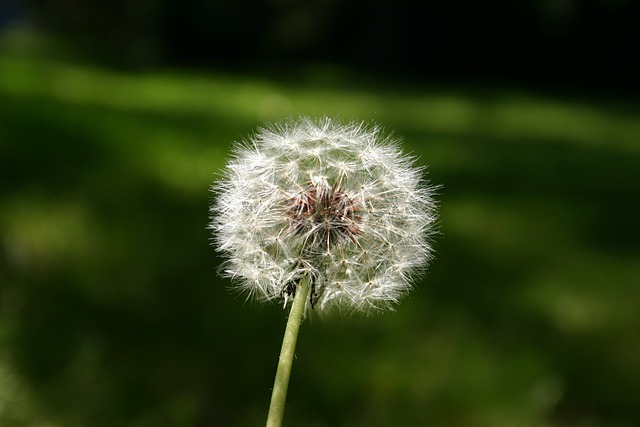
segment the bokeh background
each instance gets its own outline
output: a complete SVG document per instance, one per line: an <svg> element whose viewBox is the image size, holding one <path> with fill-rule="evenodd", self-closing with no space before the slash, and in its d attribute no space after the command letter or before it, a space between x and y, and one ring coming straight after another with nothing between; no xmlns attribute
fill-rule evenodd
<svg viewBox="0 0 640 427"><path fill-rule="evenodd" d="M262 123L304 114L380 123L404 138L405 147L429 167L429 179L441 186L437 256L424 279L393 313L367 318L309 318L301 328L284 423L291 426L627 427L640 425L640 117L637 57L640 3L630 0L501 0L452 2L297 0L94 0L1 0L0 5L0 426L54 427L256 426L264 423L286 316L280 305L261 306L227 291L231 283L216 276L218 260L207 232L209 189L233 142L243 139Z"/></svg>

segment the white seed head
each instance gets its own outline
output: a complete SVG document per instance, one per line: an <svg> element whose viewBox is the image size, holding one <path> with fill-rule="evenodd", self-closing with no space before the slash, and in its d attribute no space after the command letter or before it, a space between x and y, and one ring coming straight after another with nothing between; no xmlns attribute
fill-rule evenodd
<svg viewBox="0 0 640 427"><path fill-rule="evenodd" d="M432 253L429 239L436 216L432 189L423 178L424 169L414 165L414 159L402 154L396 141L382 135L379 127L354 123L340 124L328 118L316 120L301 118L259 130L253 138L237 146L220 179L212 187L216 197L210 211L215 246L228 257L221 269L222 274L232 278L239 289L260 300L284 300L285 305L302 277L307 276L311 285L309 304L319 312L334 310L369 312L391 307L411 289L411 282L426 265Z"/></svg>

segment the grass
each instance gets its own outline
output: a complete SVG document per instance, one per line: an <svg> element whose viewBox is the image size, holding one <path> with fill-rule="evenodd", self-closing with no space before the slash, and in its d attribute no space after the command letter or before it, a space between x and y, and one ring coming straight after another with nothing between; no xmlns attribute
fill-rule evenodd
<svg viewBox="0 0 640 427"><path fill-rule="evenodd" d="M10 426L47 425L61 426L254 425L264 423L285 315L279 306L262 307L234 297L215 273L217 262L206 230L209 187L232 145L263 122L299 114L336 116L381 123L405 138L405 146L429 166L431 181L443 185L437 258L415 292L391 314L369 318L313 320L304 323L287 405L287 423L304 426L436 425L441 426L634 426L640 421L640 317L640 231L638 227L640 143L640 108L631 100L541 94L512 88L459 86L385 81L319 68L290 79L216 72L159 71L136 74L117 72L83 64L0 54L0 310L0 424Z"/></svg>

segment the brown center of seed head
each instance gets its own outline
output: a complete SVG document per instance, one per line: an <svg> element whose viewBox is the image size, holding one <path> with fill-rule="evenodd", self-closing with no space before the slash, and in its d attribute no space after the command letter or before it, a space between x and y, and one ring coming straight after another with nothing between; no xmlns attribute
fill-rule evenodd
<svg viewBox="0 0 640 427"><path fill-rule="evenodd" d="M343 240L355 240L356 236L360 234L359 222L362 218L359 214L360 210L356 202L342 190L326 184L313 185L309 184L307 188L291 199L287 213L291 220L291 224L296 234L307 235L308 243L320 248L326 249Z"/></svg>

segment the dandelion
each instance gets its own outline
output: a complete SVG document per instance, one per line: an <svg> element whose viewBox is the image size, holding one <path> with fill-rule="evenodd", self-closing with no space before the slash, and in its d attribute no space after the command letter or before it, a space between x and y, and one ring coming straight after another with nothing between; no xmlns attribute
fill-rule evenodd
<svg viewBox="0 0 640 427"><path fill-rule="evenodd" d="M221 178L212 188L217 196L211 210L215 246L228 258L221 268L222 274L231 278L239 290L258 300L282 302L285 307L292 301L280 362L282 366L286 344L292 358L298 328L304 312L310 310L320 313L335 311L370 313L392 308L411 288L411 283L422 270L431 256L430 235L436 217L433 190L423 179L424 169L416 166L413 158L403 154L395 140L383 134L380 128L359 123L338 123L328 118L316 120L302 118L262 129L249 140L238 145ZM279 381L277 377L268 425L279 425L279 421L272 421L272 412ZM291 363L289 360L284 387L283 406Z"/></svg>

